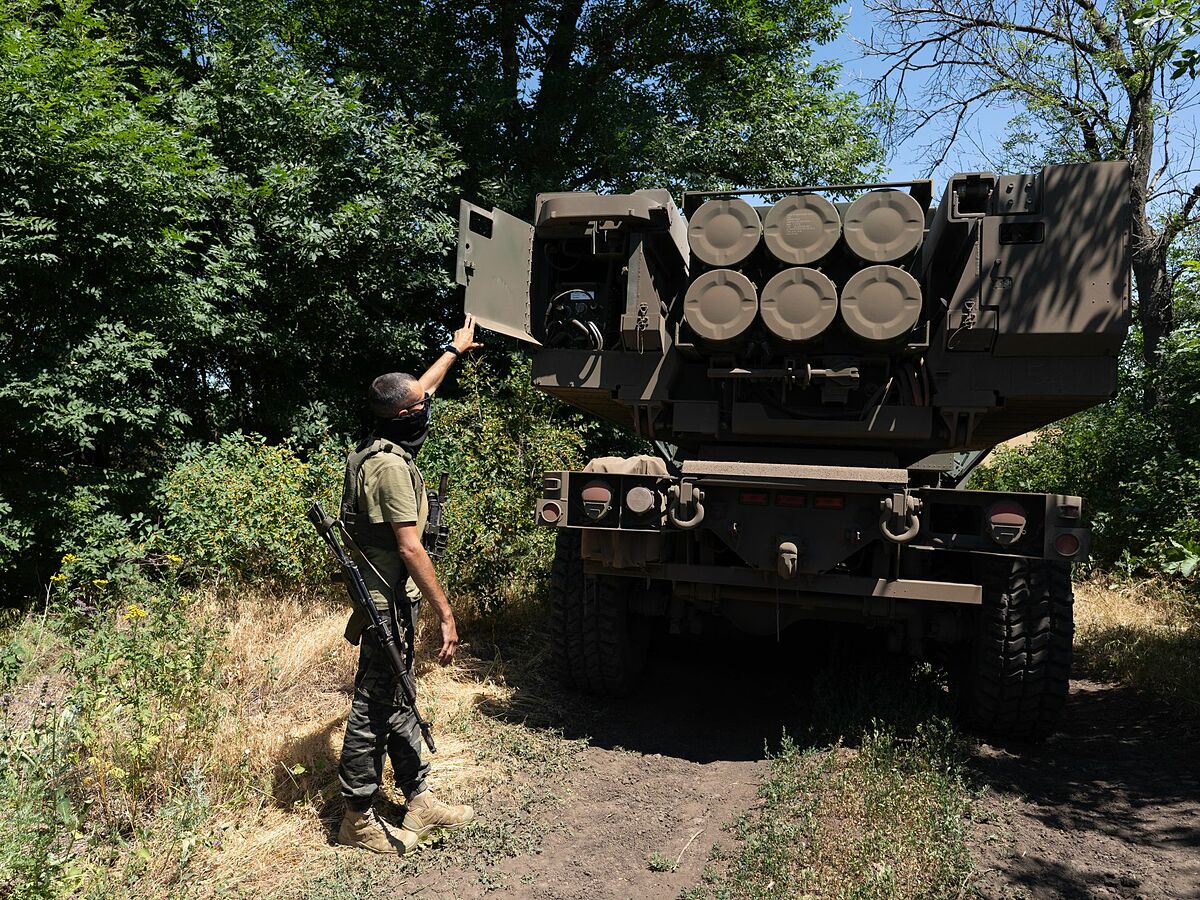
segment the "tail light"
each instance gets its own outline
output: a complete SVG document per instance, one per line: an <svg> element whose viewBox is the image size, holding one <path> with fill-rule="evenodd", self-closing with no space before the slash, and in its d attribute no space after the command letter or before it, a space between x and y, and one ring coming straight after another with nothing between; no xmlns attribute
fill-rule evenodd
<svg viewBox="0 0 1200 900"><path fill-rule="evenodd" d="M1014 501L1008 500L1001 500L989 507L986 513L986 523L989 536L996 543L1002 546L1009 546L1016 543L1023 536L1027 521L1027 516L1023 507Z"/></svg>
<svg viewBox="0 0 1200 900"><path fill-rule="evenodd" d="M553 525L557 523L561 516L561 507L557 502L544 502L540 507L539 514L541 519L544 524Z"/></svg>
<svg viewBox="0 0 1200 900"><path fill-rule="evenodd" d="M838 495L816 495L813 504L815 509L836 510L844 509L845 504L845 500L844 496Z"/></svg>
<svg viewBox="0 0 1200 900"><path fill-rule="evenodd" d="M659 497L654 491L647 487L639 485L630 489L625 495L625 506L631 513L640 516L659 508Z"/></svg>
<svg viewBox="0 0 1200 900"><path fill-rule="evenodd" d="M1054 540L1054 548L1062 557L1071 557L1078 553L1080 546L1079 538L1074 534L1068 533L1064 533L1057 536Z"/></svg>
<svg viewBox="0 0 1200 900"><path fill-rule="evenodd" d="M612 508L612 488L604 481L592 481L585 485L581 493L582 504L586 517L593 521L597 521L605 517Z"/></svg>

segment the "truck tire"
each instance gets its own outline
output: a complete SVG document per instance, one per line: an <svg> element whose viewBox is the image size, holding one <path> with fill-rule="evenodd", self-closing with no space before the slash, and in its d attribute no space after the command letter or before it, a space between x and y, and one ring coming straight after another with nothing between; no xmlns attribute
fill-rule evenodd
<svg viewBox="0 0 1200 900"><path fill-rule="evenodd" d="M590 576L584 574L580 548L580 532L563 528L558 533L551 582L554 652L565 680L578 689L597 695L620 696L628 693L636 686L647 658L651 631L651 620L630 611L630 599L637 585L633 579Z"/></svg>
<svg viewBox="0 0 1200 900"><path fill-rule="evenodd" d="M981 561L979 572L983 603L963 685L963 710L969 725L985 735L1022 740L1042 740L1055 731L1068 694L1073 638L1073 596L1069 564L1024 559L994 558Z"/></svg>

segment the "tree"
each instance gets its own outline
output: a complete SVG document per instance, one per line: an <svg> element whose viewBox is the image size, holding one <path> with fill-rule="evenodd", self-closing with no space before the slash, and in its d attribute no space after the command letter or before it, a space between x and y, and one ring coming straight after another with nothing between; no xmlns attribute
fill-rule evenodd
<svg viewBox="0 0 1200 900"><path fill-rule="evenodd" d="M742 2L738 0L635 0L619 3L590 0L426 0L422 2L294 0L289 6L297 51L332 77L347 71L363 74L376 101L430 113L460 150L467 167L462 186L469 195L523 212L531 209L534 192L546 190L622 190L650 186L678 188L855 180L875 172L881 149L856 97L837 89L838 66L810 62L811 48L834 38L841 24L830 0Z"/></svg>
<svg viewBox="0 0 1200 900"><path fill-rule="evenodd" d="M1133 269L1143 361L1149 370L1159 365L1164 340L1173 328L1171 248L1181 234L1200 221L1200 182L1196 181L1196 140L1175 124L1194 108L1199 91L1191 79L1172 79L1192 35L1153 7L1122 0L869 0L868 7L879 17L879 26L865 50L889 64L876 86L877 96L895 105L897 127L907 133L940 128L931 145L931 169L939 165L972 116L982 110L1016 103L1027 111L1022 124L1034 124L1033 134L1015 134L1010 151L1025 139L1025 163L1129 159L1132 166ZM1156 401L1153 379L1146 379L1148 404Z"/></svg>
<svg viewBox="0 0 1200 900"><path fill-rule="evenodd" d="M425 119L365 105L352 79L333 86L257 34L241 40L212 29L183 78L138 55L146 44L123 15L80 1L13 0L0 8L0 423L0 576L23 561L25 578L100 515L144 509L154 479L186 440L241 427L279 438L323 418L342 431L353 427L363 384L379 371L418 357L429 339L430 306L443 300L449 283L445 261L452 237L449 184L458 166L452 151Z"/></svg>

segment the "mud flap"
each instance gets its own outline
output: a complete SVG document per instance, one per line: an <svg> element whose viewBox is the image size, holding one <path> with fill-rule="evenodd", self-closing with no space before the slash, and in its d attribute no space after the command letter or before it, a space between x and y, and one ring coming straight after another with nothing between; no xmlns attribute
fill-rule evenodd
<svg viewBox="0 0 1200 900"><path fill-rule="evenodd" d="M456 281L465 287L465 312L474 315L479 326L539 346L540 342L531 335L530 268L532 256L533 226L498 209L489 211L462 200L460 207Z"/></svg>

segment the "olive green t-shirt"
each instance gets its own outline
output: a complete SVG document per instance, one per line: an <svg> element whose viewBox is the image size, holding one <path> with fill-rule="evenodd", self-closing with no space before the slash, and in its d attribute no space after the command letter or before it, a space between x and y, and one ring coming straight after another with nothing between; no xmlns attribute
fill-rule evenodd
<svg viewBox="0 0 1200 900"><path fill-rule="evenodd" d="M420 498L414 485L414 467L396 453L378 453L364 461L360 469L358 491L358 511L372 524L395 523L399 524L414 523L422 530L427 513L427 501L422 488ZM421 480L418 472L416 479Z"/></svg>
<svg viewBox="0 0 1200 900"><path fill-rule="evenodd" d="M423 532L428 516L428 502L419 470L397 453L381 452L365 460L359 469L357 507L359 515L372 526L415 523L419 534ZM363 577L376 607L382 611L389 607L394 597L406 596L409 603L417 603L420 595L410 578L397 550L394 537L389 528L360 527L355 531L367 560L358 560ZM347 626L346 637L355 644L367 620L363 614L355 612Z"/></svg>

